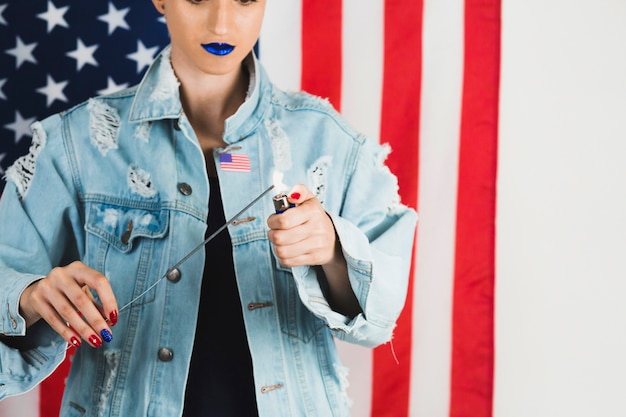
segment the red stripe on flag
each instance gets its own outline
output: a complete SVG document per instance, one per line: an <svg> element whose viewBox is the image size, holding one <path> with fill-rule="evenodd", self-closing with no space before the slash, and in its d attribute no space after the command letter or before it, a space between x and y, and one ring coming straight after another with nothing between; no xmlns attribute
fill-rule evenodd
<svg viewBox="0 0 626 417"><path fill-rule="evenodd" d="M419 122L421 90L423 1L405 2L385 0L385 47L381 126L381 142L388 142L393 150L387 161L391 170L397 175L402 201L409 206L417 208L419 143ZM400 364L396 364L389 346L385 345L374 350L373 362L372 416L381 417L387 416L391 417L408 416L409 410L411 359L412 317L413 306L412 301L414 261L413 261L406 304L394 333L393 348Z"/></svg>
<svg viewBox="0 0 626 417"><path fill-rule="evenodd" d="M302 5L302 75L301 88L313 94L326 98L339 110L341 102L342 54L342 1L335 0L333 1L303 0Z"/></svg>
<svg viewBox="0 0 626 417"><path fill-rule="evenodd" d="M66 358L56 370L46 379L41 383L40 388L39 417L58 417L60 412L62 398L65 387L65 381L69 373L71 365L71 360L75 349L71 349L67 354Z"/></svg>
<svg viewBox="0 0 626 417"><path fill-rule="evenodd" d="M497 161L498 119L498 105L499 101L501 5L499 0L467 0L465 7L465 53L463 95L460 143L455 272L453 302L452 355L450 417L487 417L492 415L494 354L495 209Z"/></svg>

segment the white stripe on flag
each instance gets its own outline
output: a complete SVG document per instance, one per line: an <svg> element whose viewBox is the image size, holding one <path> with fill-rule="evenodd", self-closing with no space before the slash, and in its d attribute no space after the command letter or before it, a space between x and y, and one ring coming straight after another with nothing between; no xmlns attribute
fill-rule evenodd
<svg viewBox="0 0 626 417"><path fill-rule="evenodd" d="M301 83L301 55L302 5L301 1L287 0L273 0L267 2L264 20L260 38L260 56L271 80L279 87L285 90L299 90Z"/></svg>
<svg viewBox="0 0 626 417"><path fill-rule="evenodd" d="M428 1L424 5L422 90L421 105L419 190L418 207L420 218L418 229L417 252L414 293L411 398L410 415L418 417L448 417L450 389L452 302L459 141L460 113L463 70L463 0Z"/></svg>
<svg viewBox="0 0 626 417"><path fill-rule="evenodd" d="M341 112L354 127L368 136L372 140L379 141L380 131L383 65L384 0L372 0L365 2L358 0L343 0L342 51L342 67ZM353 417L369 417L371 413L371 394L373 382L373 350L345 343L337 342L340 357L349 370L349 383L348 394L353 401L352 412Z"/></svg>
<svg viewBox="0 0 626 417"><path fill-rule="evenodd" d="M385 138L379 138L380 133L382 89L384 54L384 0L343 0L343 17L342 95L341 112L352 125L372 139L386 142Z"/></svg>
<svg viewBox="0 0 626 417"><path fill-rule="evenodd" d="M39 417L40 391L39 385L27 393L18 396L6 398L0 402L0 417Z"/></svg>

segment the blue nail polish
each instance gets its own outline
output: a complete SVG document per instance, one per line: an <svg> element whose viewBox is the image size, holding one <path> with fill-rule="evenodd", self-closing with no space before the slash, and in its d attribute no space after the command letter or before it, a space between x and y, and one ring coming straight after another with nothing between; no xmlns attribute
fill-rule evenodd
<svg viewBox="0 0 626 417"><path fill-rule="evenodd" d="M110 343L113 339L111 332L106 329L103 329L100 333L100 334L102 338L105 342Z"/></svg>

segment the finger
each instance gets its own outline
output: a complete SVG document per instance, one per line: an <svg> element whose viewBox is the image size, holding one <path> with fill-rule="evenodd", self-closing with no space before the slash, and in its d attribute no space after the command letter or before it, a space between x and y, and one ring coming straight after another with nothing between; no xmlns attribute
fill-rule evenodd
<svg viewBox="0 0 626 417"><path fill-rule="evenodd" d="M296 255L282 258L277 256L278 260L280 264L286 267L306 266L315 265L322 265L325 263L324 258L320 253L316 252L312 252L310 253L303 253Z"/></svg>
<svg viewBox="0 0 626 417"><path fill-rule="evenodd" d="M304 184L297 184L292 188L288 194L288 198L290 202L298 204L316 197Z"/></svg>
<svg viewBox="0 0 626 417"><path fill-rule="evenodd" d="M102 344L101 340L95 335L95 331L89 327L77 312L75 302L69 298L78 296L83 299L80 303L87 309L94 309L94 305L67 269L59 267L53 269L47 277L35 283L27 289L27 304L31 305L41 318L45 321L68 342L75 346L79 345L80 338L89 340L94 348Z"/></svg>
<svg viewBox="0 0 626 417"><path fill-rule="evenodd" d="M73 286L68 286L65 293L62 298L56 296L53 302L53 306L57 313L62 317L69 327L75 331L83 339L88 341L93 347L97 347L101 346L103 340L112 341L111 333L94 301L92 297L88 296L81 287Z"/></svg>
<svg viewBox="0 0 626 417"><path fill-rule="evenodd" d="M290 210L272 219L268 219L271 229L268 233L268 239L275 245L288 245L300 242L308 239L321 240L320 245L332 244L335 240L335 232L332 222L326 213L315 208L306 208L309 202L305 202L296 210Z"/></svg>
<svg viewBox="0 0 626 417"><path fill-rule="evenodd" d="M85 294L88 298L100 312L103 316L104 318L104 312L102 306L97 302L95 297L92 291L87 285L83 285L81 289ZM79 309L78 313L81 314Z"/></svg>
<svg viewBox="0 0 626 417"><path fill-rule="evenodd" d="M68 347L74 347L78 348L82 344L79 332L68 323L66 323L67 327L71 330L72 334L70 335L69 336Z"/></svg>
<svg viewBox="0 0 626 417"><path fill-rule="evenodd" d="M43 289L41 293L37 291L37 288L34 288L30 295L30 302L37 307L38 312L41 318L69 344L78 348L81 345L79 332L69 326L66 320L62 318L51 303L41 295L46 295L51 294L51 290ZM33 285L38 286L45 283L45 279ZM69 310L71 310L70 304L66 301Z"/></svg>
<svg viewBox="0 0 626 417"><path fill-rule="evenodd" d="M96 301L96 300L93 294L93 290L86 286L82 286L84 287L82 288L86 295L90 298L94 305L96 307L107 323L107 324L111 325L110 321L106 316L104 309L100 303Z"/></svg>
<svg viewBox="0 0 626 417"><path fill-rule="evenodd" d="M77 334L83 339L89 342L92 347L97 348L101 346L103 342L102 337L97 335L98 332L91 327L85 320L81 312L77 310L74 314L70 313L68 318L66 318L67 326Z"/></svg>
<svg viewBox="0 0 626 417"><path fill-rule="evenodd" d="M294 208L285 211L279 214L273 214L269 216L267 223L271 230L286 230L295 228L308 222L315 213L316 200L303 201L301 196L300 199L301 203Z"/></svg>
<svg viewBox="0 0 626 417"><path fill-rule="evenodd" d="M66 295L68 299L74 307L73 311L68 311L66 305L56 307L62 316L78 331L85 340L89 340L92 345L97 345L98 343L93 337L95 332L100 338L106 342L111 342L113 339L113 334L94 299L90 293L88 296L83 287L78 287L74 286L67 289Z"/></svg>
<svg viewBox="0 0 626 417"><path fill-rule="evenodd" d="M268 238L273 245L278 246L283 246L292 245L299 242L304 241L307 237L307 233L305 228L301 227L296 227L294 228L284 228L272 230L268 231Z"/></svg>
<svg viewBox="0 0 626 417"><path fill-rule="evenodd" d="M53 269L45 280L45 285L52 288L52 294L56 295L50 298L50 303L62 318L78 332L82 338L89 341L93 347L101 346L103 340L108 342L112 341L112 333L105 320L91 293L85 287L94 282L94 276L100 275L97 272L79 263L74 263L66 267Z"/></svg>
<svg viewBox="0 0 626 417"><path fill-rule="evenodd" d="M272 230L285 230L297 226L297 217L292 217L296 215L294 213L295 209L292 208L281 213L276 213L272 214L268 217L267 222L268 227Z"/></svg>
<svg viewBox="0 0 626 417"><path fill-rule="evenodd" d="M95 291L102 303L101 305L93 302L101 314L106 323L114 326L118 320L118 308L116 299L109 281L105 276L81 263L77 262L69 266L77 280L79 282L86 286L89 297L93 300L93 295L90 290Z"/></svg>
<svg viewBox="0 0 626 417"><path fill-rule="evenodd" d="M307 210L295 210L292 208L269 216L267 220L268 227L271 229L287 229L295 227L301 224L307 220ZM290 204L294 204L296 209L302 206L305 207L308 201L313 200L321 207L314 194L303 184L298 184L292 188L287 198Z"/></svg>
<svg viewBox="0 0 626 417"><path fill-rule="evenodd" d="M288 230L275 230L268 232L268 237L274 246L274 252L279 259L285 261L288 259L306 257L296 262L302 262L305 258L308 265L322 265L332 260L335 253L336 243L335 235L331 225L330 229L324 224L320 222L315 223L310 222L299 227Z"/></svg>

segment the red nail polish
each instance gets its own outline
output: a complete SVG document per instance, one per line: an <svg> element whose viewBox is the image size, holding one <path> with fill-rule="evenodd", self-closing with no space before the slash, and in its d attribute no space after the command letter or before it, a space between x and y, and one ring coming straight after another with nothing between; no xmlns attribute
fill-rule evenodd
<svg viewBox="0 0 626 417"><path fill-rule="evenodd" d="M115 310L111 312L109 317L111 325L111 326L115 326L117 324L118 320L118 312L119 311Z"/></svg>
<svg viewBox="0 0 626 417"><path fill-rule="evenodd" d="M93 335L91 337L90 335L89 341L93 346L97 348L101 346L102 344L102 342L97 336Z"/></svg>
<svg viewBox="0 0 626 417"><path fill-rule="evenodd" d="M79 347L81 344L80 340L77 338L73 336L70 340L71 345L73 345L75 347Z"/></svg>
<svg viewBox="0 0 626 417"><path fill-rule="evenodd" d="M301 194L297 192L295 192L290 195L291 200L292 199L295 200L299 200L301 196Z"/></svg>

